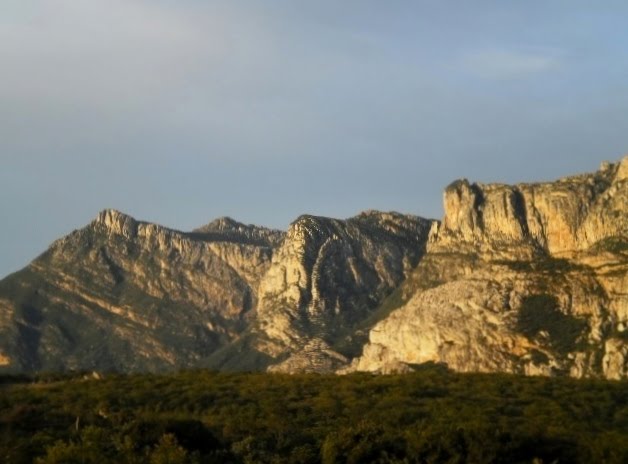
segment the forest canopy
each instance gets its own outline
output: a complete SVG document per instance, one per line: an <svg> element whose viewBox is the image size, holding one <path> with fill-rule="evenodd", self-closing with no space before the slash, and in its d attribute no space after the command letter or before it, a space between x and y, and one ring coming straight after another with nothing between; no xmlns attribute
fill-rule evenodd
<svg viewBox="0 0 628 464"><path fill-rule="evenodd" d="M94 463L109 462L132 463L365 463L437 463L490 462L501 463L598 462L617 463L628 462L628 382L515 376L502 374L456 374L436 365L423 367L413 374L383 376L355 374L345 376L323 375L238 374L195 371L158 375L79 375L0 378L0 460L9 463Z"/></svg>

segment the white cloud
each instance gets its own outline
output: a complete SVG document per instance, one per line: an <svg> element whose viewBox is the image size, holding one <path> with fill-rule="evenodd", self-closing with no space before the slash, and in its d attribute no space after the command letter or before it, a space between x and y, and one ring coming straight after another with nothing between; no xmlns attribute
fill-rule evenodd
<svg viewBox="0 0 628 464"><path fill-rule="evenodd" d="M499 50L485 50L468 53L462 57L462 66L468 72L479 77L489 79L512 79L521 78L536 74L547 72L558 67L560 62L555 52L543 52L539 53Z"/></svg>

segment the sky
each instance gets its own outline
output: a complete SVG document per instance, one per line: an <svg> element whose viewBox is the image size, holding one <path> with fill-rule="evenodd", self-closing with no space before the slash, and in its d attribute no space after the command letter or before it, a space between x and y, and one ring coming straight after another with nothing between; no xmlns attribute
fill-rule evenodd
<svg viewBox="0 0 628 464"><path fill-rule="evenodd" d="M432 0L315 0L1 0L0 13L0 277L23 267L56 239L87 224L104 208L116 208L137 218L188 231L225 214L243 222L285 229L301 213L347 218L367 209L393 210L433 218L442 216L442 188L459 177L481 182L530 182L595 170L603 160L619 160L628 150L628 5L625 1L529 0L519 2Z"/></svg>

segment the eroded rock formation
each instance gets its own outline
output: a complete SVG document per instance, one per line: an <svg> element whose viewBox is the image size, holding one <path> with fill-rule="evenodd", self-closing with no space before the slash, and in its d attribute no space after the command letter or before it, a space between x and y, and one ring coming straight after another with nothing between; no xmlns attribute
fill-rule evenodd
<svg viewBox="0 0 628 464"><path fill-rule="evenodd" d="M90 225L59 240L25 269L0 282L0 368L17 371L28 370L111 369L124 371L155 370L200 366L220 368L264 369L270 363L285 361L277 370L332 371L348 362L346 358L329 347L374 310L418 262L426 244L430 221L394 213L368 212L347 221L302 216L291 227L287 233L239 223L229 218L221 218L188 234L138 220L114 210L104 210Z"/></svg>
<svg viewBox="0 0 628 464"><path fill-rule="evenodd" d="M0 352L7 366L15 370L112 369L125 371L176 368L195 365L219 347L236 338L247 326L256 306L258 282L271 264L272 243L250 243L248 231L242 236L243 225L213 231L209 237L203 232L188 234L139 221L113 210L104 210L90 225L59 240L25 269L0 282ZM262 230L258 234L281 234Z"/></svg>
<svg viewBox="0 0 628 464"><path fill-rule="evenodd" d="M192 367L289 372L405 372L424 362L445 363L454 370L550 375L597 376L619 379L628 377L628 157L617 163L604 163L598 172L537 184L474 184L462 179L451 184L444 192L445 215L441 223L403 214L371 211L343 220L304 215L292 223L286 233L221 218L189 233L135 220L115 210L103 210L91 224L59 240L23 270L0 281L0 371L79 370L155 371Z"/></svg>
<svg viewBox="0 0 628 464"><path fill-rule="evenodd" d="M298 359L310 358L315 355L303 356L300 351L311 353L318 351L317 357L330 361L324 364L336 366L344 356L331 353L329 345L334 345L345 339L349 339L349 345L361 342L352 340L353 332L405 278L416 265L424 252L431 221L412 216L370 211L345 221L311 216L302 216L291 225L281 246L275 254L268 272L261 281L257 323L260 335L259 349L273 356L291 354L290 359L274 370L298 371L298 365L309 371L312 364L307 360L299 364ZM316 351L312 346L322 347Z"/></svg>
<svg viewBox="0 0 628 464"><path fill-rule="evenodd" d="M444 193L445 218L431 231L427 255L400 290L403 297L399 307L371 330L369 342L349 370L390 371L392 366L403 366L430 361L446 363L450 368L461 371L499 371L546 375L562 373L577 377L600 375L609 378L625 378L628 373L627 341L628 337L628 163L628 156L617 164L604 163L598 172L540 184L523 184L514 186L471 184L465 180L453 182Z"/></svg>

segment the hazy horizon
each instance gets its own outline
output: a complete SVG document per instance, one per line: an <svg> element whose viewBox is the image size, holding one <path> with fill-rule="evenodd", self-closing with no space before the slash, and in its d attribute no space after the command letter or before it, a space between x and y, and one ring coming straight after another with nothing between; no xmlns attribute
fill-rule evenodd
<svg viewBox="0 0 628 464"><path fill-rule="evenodd" d="M454 1L429 2L322 1L299 5L288 1L214 1L72 0L6 1L0 7L0 212L4 221L0 251L0 278L21 268L59 237L87 224L104 208L114 208L140 219L187 231L224 215L239 221L283 229L301 213L346 218L368 209L391 210L439 219L443 187L463 176L472 181L509 183L543 181L596 170L602 161L618 161L628 150L627 31L624 26L628 5L613 1L595 5L582 1L533 1L517 4L486 0L462 5Z"/></svg>

